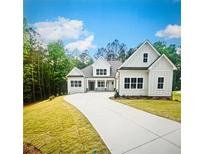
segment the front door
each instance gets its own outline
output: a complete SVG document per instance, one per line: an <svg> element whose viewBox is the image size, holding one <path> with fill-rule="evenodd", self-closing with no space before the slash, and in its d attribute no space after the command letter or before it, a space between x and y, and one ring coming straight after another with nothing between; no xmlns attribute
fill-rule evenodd
<svg viewBox="0 0 205 154"><path fill-rule="evenodd" d="M110 80L112 81L107 81L107 90L109 91L113 91L114 89L114 81Z"/></svg>
<svg viewBox="0 0 205 154"><path fill-rule="evenodd" d="M93 81L89 81L88 83L89 87L89 91L94 91L95 86L95 82Z"/></svg>

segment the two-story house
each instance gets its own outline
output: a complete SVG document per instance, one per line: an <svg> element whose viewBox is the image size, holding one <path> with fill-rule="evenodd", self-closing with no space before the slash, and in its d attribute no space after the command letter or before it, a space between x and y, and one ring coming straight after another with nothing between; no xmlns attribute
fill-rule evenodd
<svg viewBox="0 0 205 154"><path fill-rule="evenodd" d="M116 86L116 80L115 76L118 68L120 67L122 63L119 61L107 61L103 58L102 57L98 59L92 64L82 69L81 70L75 67L72 70L67 76L67 82L68 92L69 94L82 92L91 91L114 91L114 90Z"/></svg>
<svg viewBox="0 0 205 154"><path fill-rule="evenodd" d="M115 90L118 91L120 96L167 96L171 96L172 88L173 72L176 68L174 64L163 54L161 55L153 46L149 41L145 41L140 47L136 48L133 54L123 63L119 61L107 61L103 58L99 58L95 63L80 70L78 68L74 68L67 76L68 86L68 94L74 93L90 91L111 91Z"/></svg>

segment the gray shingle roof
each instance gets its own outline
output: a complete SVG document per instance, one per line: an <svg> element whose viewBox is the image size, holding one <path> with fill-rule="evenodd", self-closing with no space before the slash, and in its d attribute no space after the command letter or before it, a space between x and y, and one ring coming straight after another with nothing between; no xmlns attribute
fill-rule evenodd
<svg viewBox="0 0 205 154"><path fill-rule="evenodd" d="M111 66L111 73L110 77L115 77L116 72L119 67L121 66L122 62L120 61L108 61L108 62ZM92 71L93 71L92 69L92 65L90 65L82 69L82 71L86 78L87 77L93 77Z"/></svg>
<svg viewBox="0 0 205 154"><path fill-rule="evenodd" d="M117 71L117 70L122 64L122 62L120 61L107 61L110 63L111 67L111 76L114 77L115 77L115 75Z"/></svg>
<svg viewBox="0 0 205 154"><path fill-rule="evenodd" d="M76 67L75 67L68 73L67 77L71 77L69 76L75 77L79 77L77 76L81 77L79 76L84 76L84 73L81 71L83 70L81 70Z"/></svg>
<svg viewBox="0 0 205 154"><path fill-rule="evenodd" d="M92 77L93 76L92 73L92 64L82 69L83 74L84 72L85 77Z"/></svg>

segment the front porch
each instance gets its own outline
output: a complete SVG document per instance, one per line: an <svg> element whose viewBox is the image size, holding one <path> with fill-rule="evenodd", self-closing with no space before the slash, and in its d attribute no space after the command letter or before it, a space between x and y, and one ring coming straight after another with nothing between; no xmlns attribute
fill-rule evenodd
<svg viewBox="0 0 205 154"><path fill-rule="evenodd" d="M90 78L92 79L87 79L86 84L86 91L114 91L115 89L115 79L100 79L102 78L98 79L94 79Z"/></svg>

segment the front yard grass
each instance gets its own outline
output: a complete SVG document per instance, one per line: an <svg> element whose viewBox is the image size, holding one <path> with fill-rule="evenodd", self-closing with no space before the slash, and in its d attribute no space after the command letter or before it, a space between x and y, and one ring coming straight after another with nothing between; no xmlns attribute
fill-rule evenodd
<svg viewBox="0 0 205 154"><path fill-rule="evenodd" d="M138 109L163 117L179 122L181 122L181 94L176 92L173 92L173 95L172 100L168 100L156 99L158 100L153 99L149 99L143 98L145 99L128 98L122 98L122 97L114 99L113 97L113 99L118 102L135 108Z"/></svg>
<svg viewBox="0 0 205 154"><path fill-rule="evenodd" d="M50 101L44 101L34 104L24 106L24 110L23 117L24 120L23 125L24 130L23 131L23 137L24 143L29 143L33 145L44 153L52 153L56 154L63 153L75 153L82 154L87 153L91 154L95 150L97 154L106 153L110 153L108 149L93 127L80 111L73 106L69 104L64 101L62 96L54 99Z"/></svg>

